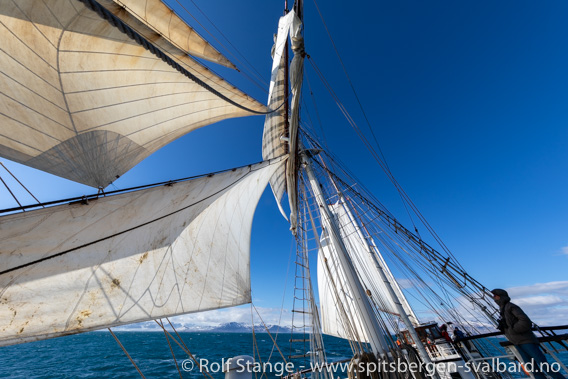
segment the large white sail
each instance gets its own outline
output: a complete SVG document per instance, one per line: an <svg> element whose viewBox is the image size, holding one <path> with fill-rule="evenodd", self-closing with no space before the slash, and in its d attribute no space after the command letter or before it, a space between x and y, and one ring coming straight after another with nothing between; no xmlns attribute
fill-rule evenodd
<svg viewBox="0 0 568 379"><path fill-rule="evenodd" d="M39 1L0 1L0 32L3 37L0 57L0 156L60 176L95 187L104 187L156 150L195 129L227 118L244 116L264 111L265 107L238 90L196 62L162 36L112 1L103 2L110 7L99 9L107 20L80 1L62 0Z"/></svg>
<svg viewBox="0 0 568 379"><path fill-rule="evenodd" d="M317 272L318 288L320 307L321 325L321 329L323 333L337 337L369 343L370 340L365 330L361 316L357 310L356 304L346 279L344 270L337 255L337 249L333 246L328 234L324 232L320 241L322 248L318 251Z"/></svg>
<svg viewBox="0 0 568 379"><path fill-rule="evenodd" d="M352 262L365 289L370 291L375 306L381 311L395 315L399 315L395 304L379 274L376 259L380 261L386 276L403 307L413 324L418 325L418 321L412 310L406 301L404 296L392 274L380 256L374 256L379 252L372 242L366 241L360 227L342 199L329 207L340 226L340 232ZM345 282L343 268L339 265L337 256L338 250L329 239L322 236L322 248L318 255L318 284L322 317L322 329L324 333L344 338L352 339L353 332L346 328L338 302L345 304L350 315L355 320L354 325L359 325L360 316L356 314L351 303L353 295ZM355 332L361 336L365 336L364 330L359 329ZM328 269L323 263L324 257L328 263ZM339 299L336 295L339 290ZM368 342L365 338L363 341Z"/></svg>
<svg viewBox="0 0 568 379"><path fill-rule="evenodd" d="M0 345L7 345L153 319L161 317L232 306L250 302L250 238L252 219L256 205L271 175L284 163L282 159L271 164L267 162L193 180L98 199L87 204L71 204L5 216L0 223L1 260L0 289Z"/></svg>

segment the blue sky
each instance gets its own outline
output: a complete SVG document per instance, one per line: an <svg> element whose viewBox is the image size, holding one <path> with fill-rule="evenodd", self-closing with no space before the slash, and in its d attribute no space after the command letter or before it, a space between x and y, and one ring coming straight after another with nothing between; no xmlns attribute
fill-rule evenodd
<svg viewBox="0 0 568 379"><path fill-rule="evenodd" d="M488 287L517 288L512 291L535 311L545 306L556 308L556 324L568 322L568 102L568 34L566 28L567 2L553 0L544 2L527 1L473 2L437 1L369 1L353 2L325 1L319 5L375 133L395 177L468 272ZM116 182L116 189L213 171L259 161L263 117L226 121L193 133L155 153ZM279 0L253 0L242 2L195 1L265 79L269 78L272 37L283 8ZM285 221L280 216L268 190L260 201L253 230L252 269L253 297L257 306L272 310L280 306L292 241ZM406 226L411 226L397 194L332 101L306 61L306 72L315 95L327 145ZM311 0L306 1L306 51L324 73L363 131L368 129ZM2 160L43 201L93 192L88 188ZM264 103L267 95L243 76L213 66L236 85ZM191 2L182 2L217 37L218 33L196 11ZM1 208L15 206L2 188L0 202ZM313 118L312 99L308 96L304 102ZM291 307L289 295L284 307ZM288 295L293 284L288 280Z"/></svg>

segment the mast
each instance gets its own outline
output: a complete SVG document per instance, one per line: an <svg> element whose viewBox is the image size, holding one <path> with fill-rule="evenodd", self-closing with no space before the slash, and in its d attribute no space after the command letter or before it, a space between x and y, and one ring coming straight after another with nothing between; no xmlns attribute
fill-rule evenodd
<svg viewBox="0 0 568 379"><path fill-rule="evenodd" d="M320 188L320 185L313 172L309 161L305 152L301 152L301 156L302 162L308 175L311 187L320 210L322 220L326 220L330 227L329 234L339 251L338 257L345 272L346 279L354 298L356 307L362 318L363 327L369 339L373 351L377 357L386 354L388 346L384 338L382 330L373 314L372 308L364 290L358 278L341 237L338 227L334 218L331 214Z"/></svg>

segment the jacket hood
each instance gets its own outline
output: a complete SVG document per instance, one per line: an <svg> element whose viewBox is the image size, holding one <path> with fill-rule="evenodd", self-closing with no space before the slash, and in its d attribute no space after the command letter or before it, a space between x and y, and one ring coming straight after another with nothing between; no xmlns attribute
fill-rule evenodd
<svg viewBox="0 0 568 379"><path fill-rule="evenodd" d="M501 297L502 296L507 296L508 298L508 292L502 289L494 289L490 291L493 294Z"/></svg>
<svg viewBox="0 0 568 379"><path fill-rule="evenodd" d="M496 302L499 306L501 310L502 310L505 305L511 300L506 290L500 289L494 289L490 292L494 295L499 296L499 300L495 300Z"/></svg>

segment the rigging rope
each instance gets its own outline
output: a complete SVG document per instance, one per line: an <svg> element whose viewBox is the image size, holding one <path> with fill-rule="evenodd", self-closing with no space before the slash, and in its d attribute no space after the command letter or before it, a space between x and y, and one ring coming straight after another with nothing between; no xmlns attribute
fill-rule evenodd
<svg viewBox="0 0 568 379"><path fill-rule="evenodd" d="M22 187L39 203L37 204L41 204L41 203L31 192L26 186L22 183L18 179L3 163L4 162L0 162L0 164L20 185ZM4 183L10 192L11 193L12 193L8 187L7 186L2 179L3 184ZM20 206L21 208L21 205L17 199L16 200Z"/></svg>
<svg viewBox="0 0 568 379"><path fill-rule="evenodd" d="M203 376L213 379L211 375L208 372L206 367L202 367L199 363L195 357L189 350L189 349L169 319L169 318L165 317L168 323L179 339L179 341L174 338L165 328L162 323L162 326L156 319L155 322L160 326L161 326L164 331L181 349L187 353L189 357L193 360L199 369Z"/></svg>
<svg viewBox="0 0 568 379"><path fill-rule="evenodd" d="M319 15L337 56L344 73L347 79L362 113L371 134L380 154L378 158L379 163L389 178L390 178L398 192L407 213L416 231L417 231L413 218L408 210L407 203L411 203L411 200L406 195L392 173L384 155L365 111L357 93L357 92L340 55L334 40L329 30L317 3L316 0L313 0ZM360 137L366 141L365 135L361 132ZM374 149L366 142L368 148L372 151ZM352 126L359 130L355 122Z"/></svg>
<svg viewBox="0 0 568 379"><path fill-rule="evenodd" d="M304 270L306 287L308 307L311 313L310 322L311 332L309 335L309 340L311 351L310 357L311 367L315 367L325 365L327 361L322 334L322 328L318 310L314 297L309 260L309 228L305 227L308 219L307 214L310 213L308 201L303 201L303 212L299 212L299 216L302 233L297 234L297 246L302 248L300 251L303 258ZM304 186L302 186L301 196L306 197L306 191ZM324 377L328 377L328 373L324 372Z"/></svg>
<svg viewBox="0 0 568 379"><path fill-rule="evenodd" d="M250 307L251 315L252 336L253 342L253 357L257 355L258 355L259 362L263 368L262 363L261 356L259 351L258 346L256 339L253 312L253 305L251 300L251 309ZM255 378L259 377L258 376L256 370L254 370ZM262 379L263 375L261 375Z"/></svg>
<svg viewBox="0 0 568 379"><path fill-rule="evenodd" d="M370 227L369 233L391 252L406 268L404 271L410 273L410 278L414 277L420 283L415 283L415 287L426 289L418 291L424 299L429 309L437 314L440 320L461 320L462 323L472 325L457 312L460 309L471 314L470 321L481 323L477 315L464 306L458 297L457 303L462 307L458 309L452 302L447 288L451 288L458 293L473 301L479 309L492 309L490 304L483 304L483 298L477 299L475 291L485 288L464 272L461 271L454 261L442 256L417 237L405 229L394 219L375 205L333 173L323 164L316 160L319 167L344 189L338 188L340 192L351 193L350 199L356 199L368 210L361 213L361 221L365 227ZM418 272L414 270L398 251L402 251L411 258L415 265L433 278L442 292L442 298L434 290L427 285ZM465 277L465 286L456 282L454 276L445 274L444 269ZM486 319L491 322L492 318L484 311ZM383 228L381 224L386 224L388 228ZM391 316L385 316L388 320Z"/></svg>
<svg viewBox="0 0 568 379"><path fill-rule="evenodd" d="M162 328L164 330L164 334L166 338L170 351L174 360L175 365L177 370L180 377L180 379L184 379L182 378L182 374L181 372L176 358L171 344L167 333L166 332L162 321L155 320Z"/></svg>
<svg viewBox="0 0 568 379"><path fill-rule="evenodd" d="M424 217L400 185L396 180L386 164L376 152L354 120L333 90L323 74L310 57L309 61L322 82L336 103L342 113L373 157L385 173L401 197L404 206L408 205L417 216L444 251L455 259L453 255ZM414 226L414 222L409 214L409 215ZM417 230L416 226L413 227Z"/></svg>
<svg viewBox="0 0 568 379"><path fill-rule="evenodd" d="M140 375L141 377L145 379L145 377L134 361L130 355L119 340L118 338L110 328L108 328L109 331L119 345L130 361L134 366Z"/></svg>
<svg viewBox="0 0 568 379"><path fill-rule="evenodd" d="M447 258L442 256L441 254L426 243L421 239L405 228L392 216L376 206L373 202L369 202L362 194L352 189L350 189L354 195L369 206L375 209L382 218L384 218L389 226L391 225L404 233L414 245L416 245L421 248L416 250L423 255L425 254L428 259L434 259L438 262L446 262ZM455 258L448 262L448 267L463 275L469 282L482 292L488 292L487 288L479 283L465 272L457 260ZM336 174L332 172L317 160L314 160L319 166L335 179L342 183L346 188L350 188L343 179L339 178Z"/></svg>
<svg viewBox="0 0 568 379"><path fill-rule="evenodd" d="M287 362L284 356L270 332L259 313L256 307L251 301L252 308L253 307L254 308L264 327L266 331L271 339L273 343L277 348L281 356L285 363L286 365L287 363Z"/></svg>
<svg viewBox="0 0 568 379"><path fill-rule="evenodd" d="M199 7L193 0L190 0L193 5L221 35L229 44L243 59L252 69L256 79L259 79L260 84L254 80L246 74L245 75L250 81L261 89L268 94L267 88L268 84L266 81L258 71L246 58L231 42L222 32L208 17ZM241 62L239 58L235 55L218 39L210 32L207 29L203 24L199 22L179 0L176 1L188 15L194 19L202 28L224 48L230 54L237 59L237 61Z"/></svg>
<svg viewBox="0 0 568 379"><path fill-rule="evenodd" d="M2 182L11 195L21 208L22 207L20 202L19 202L17 198L11 190L7 184L2 178L0 175L0 181L2 181Z"/></svg>
<svg viewBox="0 0 568 379"><path fill-rule="evenodd" d="M278 327L277 331L275 335L275 343L277 340L279 335L282 317L284 309L284 305L287 286L290 266L291 265L293 246L291 245L289 254L287 270L285 278L285 282L282 300L278 323ZM268 362L270 362L272 356L275 348L276 344L273 344L269 357L267 361Z"/></svg>

